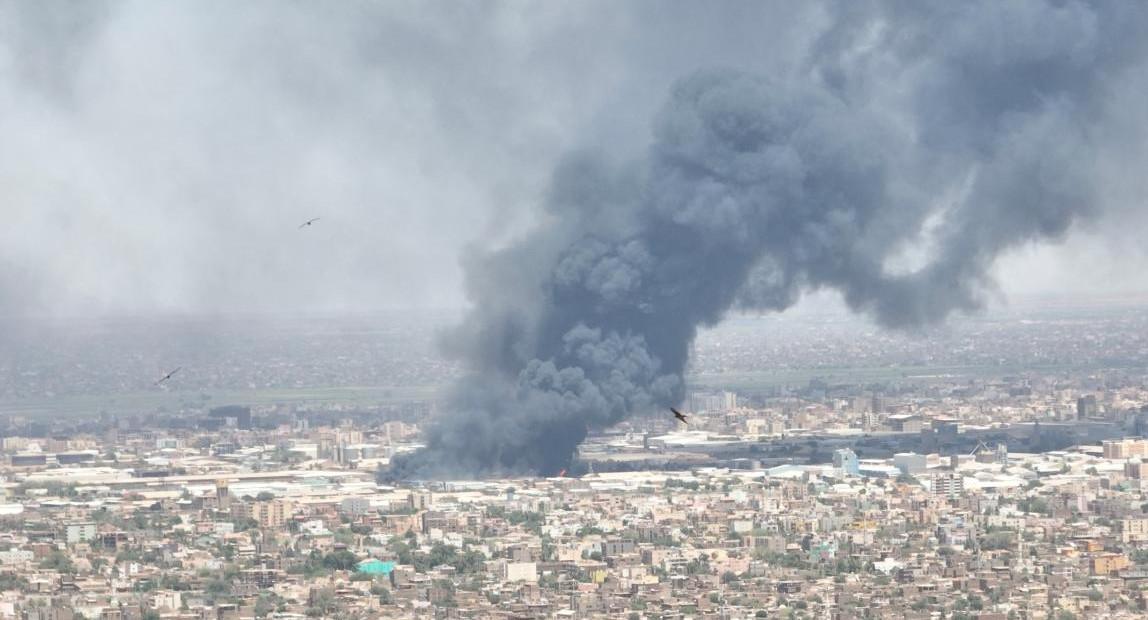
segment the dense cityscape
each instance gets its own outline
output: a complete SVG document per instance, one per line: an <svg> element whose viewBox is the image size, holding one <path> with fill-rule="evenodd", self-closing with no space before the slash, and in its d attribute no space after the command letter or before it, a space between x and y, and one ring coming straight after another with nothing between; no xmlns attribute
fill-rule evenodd
<svg viewBox="0 0 1148 620"><path fill-rule="evenodd" d="M908 334L880 331L842 315L736 317L700 335L693 352L686 425L659 411L645 411L612 428L595 431L562 477L381 483L391 457L418 448L422 429L441 412L440 388L459 368L435 353L436 334L452 317L375 316L352 319L294 319L242 332L243 323L166 321L127 328L98 323L52 324L50 346L22 326L4 331L3 485L0 617L64 620L299 618L610 618L638 620L785 618L1048 619L1144 617L1148 604L1148 452L1148 398L1148 309L1132 304L1116 307L1038 306L958 321L939 331ZM153 385L178 343L214 342L163 385ZM364 388L314 395L316 387ZM171 400L148 401L148 389Z"/></svg>
<svg viewBox="0 0 1148 620"><path fill-rule="evenodd" d="M542 2L536 0L291 2L0 0L0 620L1126 620L1148 618L1148 214L1148 3L1141 0Z"/></svg>

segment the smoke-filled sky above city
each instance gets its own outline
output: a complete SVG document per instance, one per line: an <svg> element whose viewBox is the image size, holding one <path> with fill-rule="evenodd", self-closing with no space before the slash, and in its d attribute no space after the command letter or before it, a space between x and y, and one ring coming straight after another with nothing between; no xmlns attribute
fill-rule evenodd
<svg viewBox="0 0 1148 620"><path fill-rule="evenodd" d="M631 231L633 208L611 204L656 201L685 218L722 217L732 244L738 242L737 195L706 195L714 186L690 186L695 206L671 204L687 195L677 186L641 187L691 158L724 157L718 175L784 194L776 182L750 179L765 161L805 175L812 156L839 173L834 201L875 201L872 221L847 223L865 229L867 274L850 274L849 286L799 273L785 295L820 287L869 299L859 307L874 313L889 294L878 275L916 269L947 252L930 278L942 293L992 299L1030 293L1142 291L1146 129L1145 10L1138 2L1007 1L978 3L862 2L657 3L449 2L0 2L0 316L234 312L357 311L401 307L452 307L467 304L466 267L492 248L507 248L564 218L562 203L594 203L595 213L577 216L600 228ZM721 131L757 131L704 117L749 114L787 148L759 158L720 154ZM768 306L777 287L750 285L739 300ZM769 284L780 273L755 261L748 283ZM471 299L484 303L482 272L470 276Z"/></svg>

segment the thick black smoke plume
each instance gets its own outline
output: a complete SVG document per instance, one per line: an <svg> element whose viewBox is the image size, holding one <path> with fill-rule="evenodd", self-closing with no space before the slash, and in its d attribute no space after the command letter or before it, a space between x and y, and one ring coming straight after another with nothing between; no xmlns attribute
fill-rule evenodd
<svg viewBox="0 0 1148 620"><path fill-rule="evenodd" d="M389 475L424 477L526 473L552 475L565 466L589 429L609 426L634 411L680 402L688 348L699 327L716 323L735 305L783 311L805 291L828 287L840 291L850 307L889 327L919 326L979 308L993 284L988 269L1002 252L1030 241L1062 237L1075 220L1097 210L1097 152L1114 131L1109 97L1126 76L1145 69L1142 2L992 1L980 2L844 3L811 54L807 72L778 79L716 70L688 76L675 85L657 120L647 160L628 166L614 166L596 155L575 156L556 172L544 226L511 248L470 259L470 294L476 309L450 339L450 351L468 362L472 372L451 392L449 413L428 433L427 448L396 463ZM915 247L923 264L905 264Z"/></svg>

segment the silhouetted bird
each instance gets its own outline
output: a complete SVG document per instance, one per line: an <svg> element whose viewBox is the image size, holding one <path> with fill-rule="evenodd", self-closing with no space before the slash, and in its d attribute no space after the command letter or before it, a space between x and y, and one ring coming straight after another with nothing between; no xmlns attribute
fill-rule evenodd
<svg viewBox="0 0 1148 620"><path fill-rule="evenodd" d="M679 411L675 408L671 407L671 410L676 418L680 421L684 423L688 424L686 416Z"/></svg>
<svg viewBox="0 0 1148 620"><path fill-rule="evenodd" d="M174 374L178 372L182 367L178 367L175 369L168 373L154 384L159 385L171 378L172 378Z"/></svg>
<svg viewBox="0 0 1148 620"><path fill-rule="evenodd" d="M317 221L322 218L317 217L307 221L299 226L298 228L300 229L304 227L309 226L313 224L313 222Z"/></svg>

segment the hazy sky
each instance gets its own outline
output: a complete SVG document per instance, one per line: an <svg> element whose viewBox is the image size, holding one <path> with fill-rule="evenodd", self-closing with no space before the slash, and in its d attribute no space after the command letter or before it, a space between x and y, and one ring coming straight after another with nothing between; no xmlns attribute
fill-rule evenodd
<svg viewBox="0 0 1148 620"><path fill-rule="evenodd" d="M531 227L557 161L574 148L599 148L622 160L648 147L652 117L676 79L696 69L729 67L783 77L801 71L819 36L833 26L832 12L815 3L526 2L231 2L36 2L0 1L0 314L50 315L257 311L355 311L400 307L447 307L464 303L460 261L466 247L500 245ZM1006 296L1076 290L1097 293L1146 289L1144 243L1134 234L1143 222L1144 181L1115 169L1108 185L1112 216L1073 232L1066 244L1022 249L1003 259L996 269ZM1143 105L1144 84L1127 84L1119 92ZM313 216L323 219L302 231L295 227ZM1136 147L1113 158L1140 159Z"/></svg>

